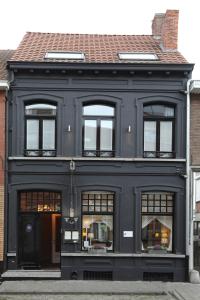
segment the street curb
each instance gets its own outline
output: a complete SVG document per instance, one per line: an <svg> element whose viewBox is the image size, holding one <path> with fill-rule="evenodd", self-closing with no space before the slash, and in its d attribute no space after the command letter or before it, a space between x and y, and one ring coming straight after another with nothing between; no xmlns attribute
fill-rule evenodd
<svg viewBox="0 0 200 300"><path fill-rule="evenodd" d="M136 296L140 295L149 296L158 296L169 295L169 293L165 292L134 292L136 293L132 292L89 292L85 291L81 292L71 292L73 291L67 292L18 292L12 291L14 292L0 292L0 296L13 295L105 295L109 296L116 295L125 295Z"/></svg>

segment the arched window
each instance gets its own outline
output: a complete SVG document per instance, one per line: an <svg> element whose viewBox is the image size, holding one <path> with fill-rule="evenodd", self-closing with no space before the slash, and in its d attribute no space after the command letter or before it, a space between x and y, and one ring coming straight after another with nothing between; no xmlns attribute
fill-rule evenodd
<svg viewBox="0 0 200 300"><path fill-rule="evenodd" d="M56 112L57 108L55 105L44 103L38 103L25 106L25 120L26 124L25 143L25 156L56 156Z"/></svg>
<svg viewBox="0 0 200 300"><path fill-rule="evenodd" d="M114 140L115 136L114 127L115 107L101 104L93 104L91 105L87 105L83 106L83 156L94 157L110 157L114 156Z"/></svg>
<svg viewBox="0 0 200 300"><path fill-rule="evenodd" d="M145 105L143 110L144 116L144 157L153 158L171 158L175 157L174 146L174 132L175 110L173 106L166 105L160 104Z"/></svg>

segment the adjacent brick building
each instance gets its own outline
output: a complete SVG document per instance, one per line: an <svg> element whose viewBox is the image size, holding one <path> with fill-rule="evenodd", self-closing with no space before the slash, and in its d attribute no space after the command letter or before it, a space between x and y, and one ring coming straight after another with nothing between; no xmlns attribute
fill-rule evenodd
<svg viewBox="0 0 200 300"><path fill-rule="evenodd" d="M4 195L5 173L5 111L6 99L8 88L8 76L6 67L7 63L7 62L11 57L13 53L13 51L9 50L0 50L0 270L2 269L2 265L4 256Z"/></svg>
<svg viewBox="0 0 200 300"><path fill-rule="evenodd" d="M200 81L194 81L191 85L191 133L191 165L194 166L200 166L200 86Z"/></svg>
<svg viewBox="0 0 200 300"><path fill-rule="evenodd" d="M191 95L190 99L191 107L191 141L190 139L191 147L191 172L192 190L192 194L191 192L193 202L194 236L194 268L200 271L200 81L195 80L191 82Z"/></svg>

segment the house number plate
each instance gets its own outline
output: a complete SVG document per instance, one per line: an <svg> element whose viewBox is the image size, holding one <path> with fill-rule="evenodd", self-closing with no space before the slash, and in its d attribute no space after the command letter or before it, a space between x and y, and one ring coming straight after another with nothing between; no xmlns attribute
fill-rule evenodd
<svg viewBox="0 0 200 300"><path fill-rule="evenodd" d="M123 231L123 237L128 238L134 237L133 236L133 231Z"/></svg>

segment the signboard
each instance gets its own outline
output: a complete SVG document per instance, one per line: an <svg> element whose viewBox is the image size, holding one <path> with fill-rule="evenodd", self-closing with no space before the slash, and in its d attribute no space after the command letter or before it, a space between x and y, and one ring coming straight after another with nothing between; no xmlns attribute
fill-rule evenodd
<svg viewBox="0 0 200 300"><path fill-rule="evenodd" d="M133 236L133 231L123 231L123 237L126 238L132 238Z"/></svg>

